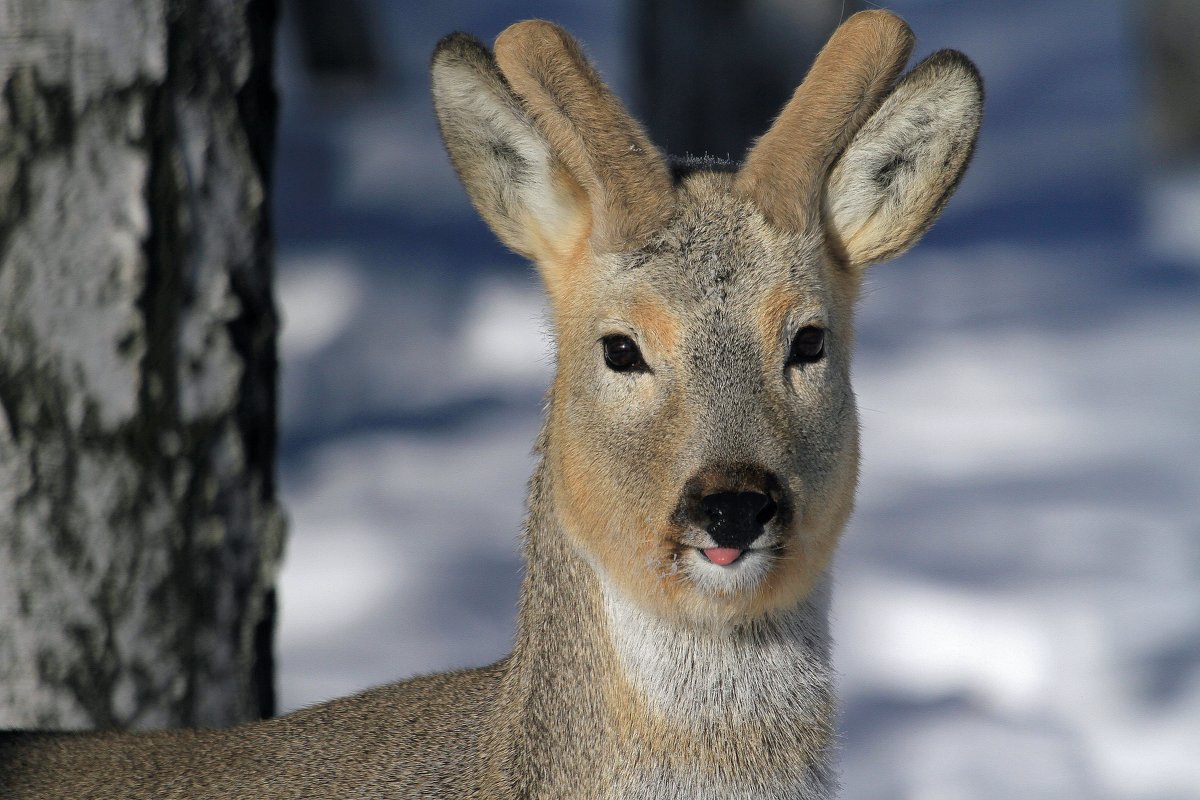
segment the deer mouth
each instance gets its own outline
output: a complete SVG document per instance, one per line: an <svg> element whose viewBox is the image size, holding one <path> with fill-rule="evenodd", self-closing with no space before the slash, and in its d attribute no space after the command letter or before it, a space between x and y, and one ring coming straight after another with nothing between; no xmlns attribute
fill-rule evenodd
<svg viewBox="0 0 1200 800"><path fill-rule="evenodd" d="M692 552L678 561L679 566L687 577L701 592L715 596L727 598L758 586L774 569L776 565L772 547L751 547L705 546L711 543L686 546Z"/></svg>
<svg viewBox="0 0 1200 800"><path fill-rule="evenodd" d="M730 547L712 547L701 549L701 552L708 561L719 566L728 566L739 560L746 551L742 548Z"/></svg>

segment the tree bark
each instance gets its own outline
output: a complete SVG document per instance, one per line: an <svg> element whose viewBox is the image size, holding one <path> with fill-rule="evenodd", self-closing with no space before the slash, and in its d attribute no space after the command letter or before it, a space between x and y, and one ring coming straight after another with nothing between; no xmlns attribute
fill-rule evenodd
<svg viewBox="0 0 1200 800"><path fill-rule="evenodd" d="M87 728L227 725L273 713L270 650L274 581L285 528L274 487L276 352L267 192L276 113L271 66L275 3L271 0L0 0L0 727Z"/></svg>
<svg viewBox="0 0 1200 800"><path fill-rule="evenodd" d="M1196 88L1200 80L1200 50L1197 46L1197 38L1200 34L1200 8L1194 0L1145 0L1133 6L1140 28L1142 52L1138 53L1148 102L1148 125L1154 156L1161 161L1194 161L1200 153L1200 103Z"/></svg>

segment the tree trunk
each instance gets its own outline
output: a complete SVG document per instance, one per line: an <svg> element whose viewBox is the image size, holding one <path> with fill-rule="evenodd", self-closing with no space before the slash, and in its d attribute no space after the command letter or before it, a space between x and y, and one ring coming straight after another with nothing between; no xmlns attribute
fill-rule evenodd
<svg viewBox="0 0 1200 800"><path fill-rule="evenodd" d="M1200 50L1197 46L1197 38L1200 34L1200 8L1194 0L1145 0L1133 6L1140 29L1143 51L1138 54L1149 107L1148 123L1151 144L1156 158L1164 162L1175 160L1194 162L1200 154L1200 102L1196 88L1200 80Z"/></svg>
<svg viewBox="0 0 1200 800"><path fill-rule="evenodd" d="M284 534L274 483L276 353L267 195L276 106L271 70L275 2L265 0L0 0L0 717L0 727L88 728L226 725L273 713L270 652L274 580Z"/></svg>

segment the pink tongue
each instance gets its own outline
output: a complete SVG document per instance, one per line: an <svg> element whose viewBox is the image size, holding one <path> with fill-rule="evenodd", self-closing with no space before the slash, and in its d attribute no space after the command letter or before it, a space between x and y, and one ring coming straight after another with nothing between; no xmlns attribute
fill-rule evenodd
<svg viewBox="0 0 1200 800"><path fill-rule="evenodd" d="M715 547L703 550L704 555L713 563L722 566L729 565L739 557L743 551L737 548L721 547Z"/></svg>

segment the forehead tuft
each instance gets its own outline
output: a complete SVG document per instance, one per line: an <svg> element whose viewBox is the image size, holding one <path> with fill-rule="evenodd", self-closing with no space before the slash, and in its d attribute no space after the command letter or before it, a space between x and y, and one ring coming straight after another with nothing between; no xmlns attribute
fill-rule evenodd
<svg viewBox="0 0 1200 800"><path fill-rule="evenodd" d="M784 232L771 225L750 200L732 193L734 175L726 172L698 171L684 177L678 187L676 213L662 231L637 252L625 255L621 269L637 281L650 281L660 293L689 305L721 302L741 297L748 300L772 287L785 283L803 292L823 293L823 248L818 237Z"/></svg>

